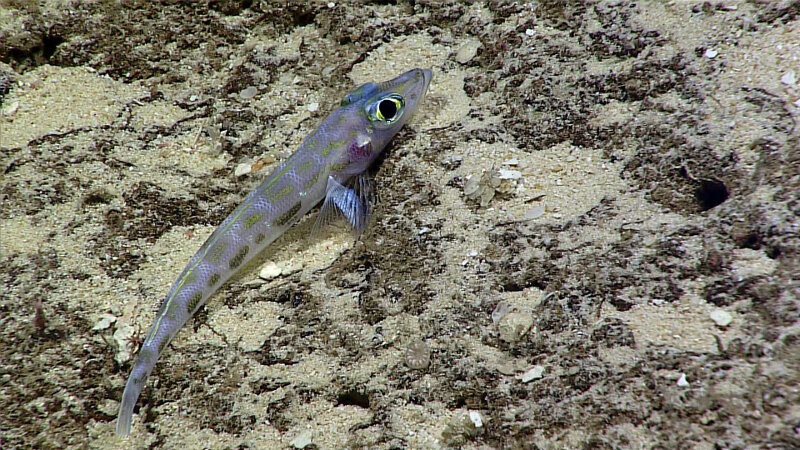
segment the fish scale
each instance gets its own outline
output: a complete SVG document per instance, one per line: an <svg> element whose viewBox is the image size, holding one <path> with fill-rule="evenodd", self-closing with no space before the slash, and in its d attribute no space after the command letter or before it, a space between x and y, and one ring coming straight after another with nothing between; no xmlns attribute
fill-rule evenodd
<svg viewBox="0 0 800 450"><path fill-rule="evenodd" d="M384 83L367 83L350 92L336 109L301 144L297 151L284 162L229 215L211 235L191 259L166 296L142 345L123 392L117 424L117 434L129 435L135 405L147 378L166 347L183 325L226 281L279 237L291 226L322 201L320 216L323 223L338 211L360 232L368 219L369 208L364 193L368 182L365 173L389 141L418 109L433 76L429 69L414 69Z"/></svg>

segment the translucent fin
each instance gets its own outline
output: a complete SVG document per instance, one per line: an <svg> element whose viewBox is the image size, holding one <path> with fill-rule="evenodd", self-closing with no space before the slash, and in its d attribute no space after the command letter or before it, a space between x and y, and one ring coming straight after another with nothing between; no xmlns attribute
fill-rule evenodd
<svg viewBox="0 0 800 450"><path fill-rule="evenodd" d="M356 176L348 183L349 187L342 185L329 176L324 200L314 228L317 231L335 220L339 215L343 216L353 228L357 237L361 235L366 228L369 220L370 210L371 185L367 174L361 174Z"/></svg>

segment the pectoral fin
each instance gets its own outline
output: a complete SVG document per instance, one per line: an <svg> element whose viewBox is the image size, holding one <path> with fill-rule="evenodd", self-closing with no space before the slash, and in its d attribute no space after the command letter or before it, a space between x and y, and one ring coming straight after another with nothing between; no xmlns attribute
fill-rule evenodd
<svg viewBox="0 0 800 450"><path fill-rule="evenodd" d="M371 190L368 177L364 174L357 175L346 187L329 176L324 200L314 228L318 230L334 220L341 214L351 225L358 237L366 228L370 213L370 194Z"/></svg>

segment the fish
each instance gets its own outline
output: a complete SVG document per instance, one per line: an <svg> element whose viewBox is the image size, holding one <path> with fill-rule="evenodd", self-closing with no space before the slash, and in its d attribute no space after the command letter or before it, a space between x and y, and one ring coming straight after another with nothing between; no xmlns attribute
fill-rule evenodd
<svg viewBox="0 0 800 450"><path fill-rule="evenodd" d="M311 210L322 203L315 227L324 225L340 216L344 217L359 236L369 222L371 187L367 170L377 159L394 136L418 110L432 80L432 70L416 68L385 82L370 82L360 85L345 96L338 107L312 132L304 139L298 149L272 172L214 231L190 260L176 280L161 304L154 321L142 344L123 391L117 421L116 433L122 437L130 434L135 405L159 357L189 318L242 267L260 253Z"/></svg>

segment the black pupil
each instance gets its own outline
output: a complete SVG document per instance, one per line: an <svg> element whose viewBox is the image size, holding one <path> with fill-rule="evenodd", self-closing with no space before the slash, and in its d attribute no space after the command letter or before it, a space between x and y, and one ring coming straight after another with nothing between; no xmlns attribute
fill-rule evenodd
<svg viewBox="0 0 800 450"><path fill-rule="evenodd" d="M395 116L397 112L397 106L394 101L390 100L383 100L379 103L378 108L383 117L387 120L392 120Z"/></svg>

